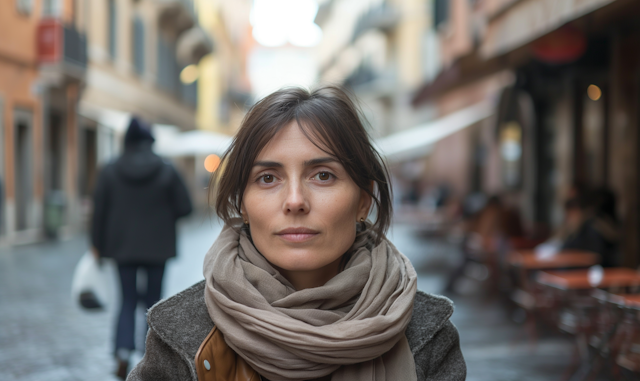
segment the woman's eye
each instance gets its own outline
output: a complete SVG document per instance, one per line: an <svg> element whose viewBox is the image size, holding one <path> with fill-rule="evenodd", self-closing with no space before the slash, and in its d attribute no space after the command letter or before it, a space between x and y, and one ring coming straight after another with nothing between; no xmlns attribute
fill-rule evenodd
<svg viewBox="0 0 640 381"><path fill-rule="evenodd" d="M322 181L327 181L331 179L332 175L331 173L327 172L318 172L315 177L319 180Z"/></svg>
<svg viewBox="0 0 640 381"><path fill-rule="evenodd" d="M272 175L267 174L262 176L262 179L264 183L272 183L274 180L274 176Z"/></svg>

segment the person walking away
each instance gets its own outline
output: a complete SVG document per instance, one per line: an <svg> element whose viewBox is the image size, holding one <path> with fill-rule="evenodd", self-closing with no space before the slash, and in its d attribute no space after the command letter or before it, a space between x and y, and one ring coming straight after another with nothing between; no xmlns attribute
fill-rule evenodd
<svg viewBox="0 0 640 381"><path fill-rule="evenodd" d="M176 255L176 223L178 218L188 215L192 210L191 201L184 183L175 168L151 151L154 139L150 130L140 119L132 118L125 136L125 152L117 159L103 168L98 177L94 197L94 208L91 235L94 254L99 257L113 258L117 262L122 294L122 303L116 329L115 346L115 355L118 361L117 376L123 379L127 376L130 355L135 348L135 311L138 301L143 301L148 309L160 300L162 282L166 261ZM136 277L139 269L143 269L147 275L146 292L142 295L138 294ZM146 334L146 325L143 329Z"/></svg>

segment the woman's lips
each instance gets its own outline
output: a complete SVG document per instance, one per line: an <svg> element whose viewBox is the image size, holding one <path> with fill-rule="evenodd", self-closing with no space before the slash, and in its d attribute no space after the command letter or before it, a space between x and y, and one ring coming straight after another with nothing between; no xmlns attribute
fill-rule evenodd
<svg viewBox="0 0 640 381"><path fill-rule="evenodd" d="M275 234L286 241L293 242L304 242L314 238L320 233L317 231L305 228L287 228Z"/></svg>

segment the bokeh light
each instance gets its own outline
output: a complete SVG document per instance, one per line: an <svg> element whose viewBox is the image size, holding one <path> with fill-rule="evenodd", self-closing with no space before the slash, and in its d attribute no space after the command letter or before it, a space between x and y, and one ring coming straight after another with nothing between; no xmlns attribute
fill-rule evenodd
<svg viewBox="0 0 640 381"><path fill-rule="evenodd" d="M318 4L313 0L255 0L250 17L254 37L259 44L268 47L284 46L287 42L299 47L312 47L319 44L323 36L322 29L313 22L318 10Z"/></svg>
<svg viewBox="0 0 640 381"><path fill-rule="evenodd" d="M602 95L602 93L601 89L597 86L593 84L589 86L587 90L587 94L590 99L594 101L596 101L600 99Z"/></svg>
<svg viewBox="0 0 640 381"><path fill-rule="evenodd" d="M219 167L221 160L218 155L212 154L211 154L206 157L204 162L204 166L207 171L211 173L215 172L218 167Z"/></svg>
<svg viewBox="0 0 640 381"><path fill-rule="evenodd" d="M180 79L182 83L186 85L190 84L194 82L198 79L199 75L199 71L197 66L193 64L187 66L181 71L180 75Z"/></svg>

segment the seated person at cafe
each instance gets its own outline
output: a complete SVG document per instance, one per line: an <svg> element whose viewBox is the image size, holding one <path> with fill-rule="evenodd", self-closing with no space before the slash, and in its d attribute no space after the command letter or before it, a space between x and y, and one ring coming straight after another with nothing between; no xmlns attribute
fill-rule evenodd
<svg viewBox="0 0 640 381"><path fill-rule="evenodd" d="M616 197L610 190L602 188L591 192L583 192L568 200L565 204L565 225L563 229L561 250L582 250L598 253L601 257L601 266L606 267L612 267L617 265L617 252L619 236L618 220L616 210Z"/></svg>

